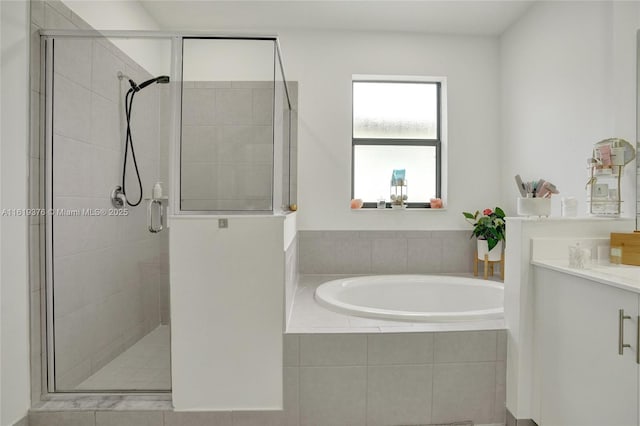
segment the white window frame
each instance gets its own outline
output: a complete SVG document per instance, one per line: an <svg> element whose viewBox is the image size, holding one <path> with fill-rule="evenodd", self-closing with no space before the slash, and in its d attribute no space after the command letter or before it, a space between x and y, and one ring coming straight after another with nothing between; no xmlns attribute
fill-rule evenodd
<svg viewBox="0 0 640 426"><path fill-rule="evenodd" d="M355 171L354 167L355 155L355 146L361 145L368 146L384 145L389 146L436 146L436 198L441 198L446 204L447 172L447 86L447 77L415 76L365 75L352 75L352 112L351 121L352 125L351 136L351 198L354 198ZM438 85L438 115L437 134L435 139L409 139L391 138L385 139L355 138L353 134L353 85L360 82L376 82L433 83ZM407 208L430 208L430 202L420 202L418 203L407 203ZM375 200L364 200L363 208L374 208L378 206ZM391 208L388 201L386 207Z"/></svg>

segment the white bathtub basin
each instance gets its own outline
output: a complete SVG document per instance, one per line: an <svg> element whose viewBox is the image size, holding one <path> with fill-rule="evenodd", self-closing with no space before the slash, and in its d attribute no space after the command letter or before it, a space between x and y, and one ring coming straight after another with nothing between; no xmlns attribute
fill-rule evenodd
<svg viewBox="0 0 640 426"><path fill-rule="evenodd" d="M364 317L417 322L439 322L493 319L503 318L504 291L502 285L494 282L455 276L427 275L389 275L385 276L370 276L347 278L326 282L316 289L315 300L324 307L333 311Z"/></svg>

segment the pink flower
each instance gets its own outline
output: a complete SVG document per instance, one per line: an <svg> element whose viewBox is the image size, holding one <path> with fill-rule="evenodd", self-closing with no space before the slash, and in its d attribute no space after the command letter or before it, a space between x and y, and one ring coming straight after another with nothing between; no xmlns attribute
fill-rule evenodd
<svg viewBox="0 0 640 426"><path fill-rule="evenodd" d="M492 214L494 212L490 209L487 209L483 210L483 215L486 215L487 216Z"/></svg>

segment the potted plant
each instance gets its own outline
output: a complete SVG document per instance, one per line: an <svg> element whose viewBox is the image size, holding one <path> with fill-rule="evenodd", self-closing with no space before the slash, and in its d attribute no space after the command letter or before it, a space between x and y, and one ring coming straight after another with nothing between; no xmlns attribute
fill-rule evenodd
<svg viewBox="0 0 640 426"><path fill-rule="evenodd" d="M488 261L497 261L501 259L503 244L505 237L505 212L500 208L496 206L494 210L488 209L483 209L482 216L478 210L474 214L467 212L462 212L467 221L473 225L473 229L471 238L476 237L478 246L478 259L484 259L485 253L489 255Z"/></svg>

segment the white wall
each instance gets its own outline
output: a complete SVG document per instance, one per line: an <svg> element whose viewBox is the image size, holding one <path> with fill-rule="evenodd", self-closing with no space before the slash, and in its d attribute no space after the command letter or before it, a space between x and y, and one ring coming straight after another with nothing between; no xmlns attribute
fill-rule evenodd
<svg viewBox="0 0 640 426"><path fill-rule="evenodd" d="M460 212L496 206L499 200L499 138L498 91L499 77L498 39L490 37L463 37L371 32L284 31L279 34L287 79L299 82L299 141L298 186L299 228L304 230L341 229L469 229ZM446 211L351 211L349 207L351 184L351 79L354 74L447 76L448 94L448 182L446 190Z"/></svg>
<svg viewBox="0 0 640 426"><path fill-rule="evenodd" d="M607 137L620 137L635 143L635 63L636 59L635 34L638 27L638 2L579 2L539 2L501 37L501 72L502 173L501 180L503 197L509 213L514 211L517 192L513 177L517 172L525 179L545 178L557 184L562 196L576 195L580 201L579 213L586 216L585 185L587 178L586 158L590 157L593 144ZM622 191L624 216L632 216L634 212L635 187L634 182L634 164L627 165ZM552 214L559 214L559 196L552 199Z"/></svg>
<svg viewBox="0 0 640 426"><path fill-rule="evenodd" d="M172 401L176 411L267 410L283 409L283 346L285 262L284 238L285 232L285 216L233 216L228 218L228 228L219 228L217 216L175 216L170 219L171 234L170 243L172 366Z"/></svg>
<svg viewBox="0 0 640 426"><path fill-rule="evenodd" d="M0 91L2 95L0 103L0 209L11 208L19 209L27 207L28 123L29 81L29 51L28 36L29 22L28 1L0 1L0 44L1 48L0 65ZM27 237L28 223L26 217L11 217L1 216L0 221L0 376L0 426L12 425L26 415L29 404L29 369L28 270Z"/></svg>
<svg viewBox="0 0 640 426"><path fill-rule="evenodd" d="M270 40L219 40L191 39L185 41L183 60L183 80L191 82L211 81L274 81L274 42Z"/></svg>
<svg viewBox="0 0 640 426"><path fill-rule="evenodd" d="M157 31L161 28L139 1L71 0L62 0L70 9L83 19L93 28L99 30L134 30ZM132 39L111 39L113 43L153 75L170 75L171 55L171 45L170 40Z"/></svg>

